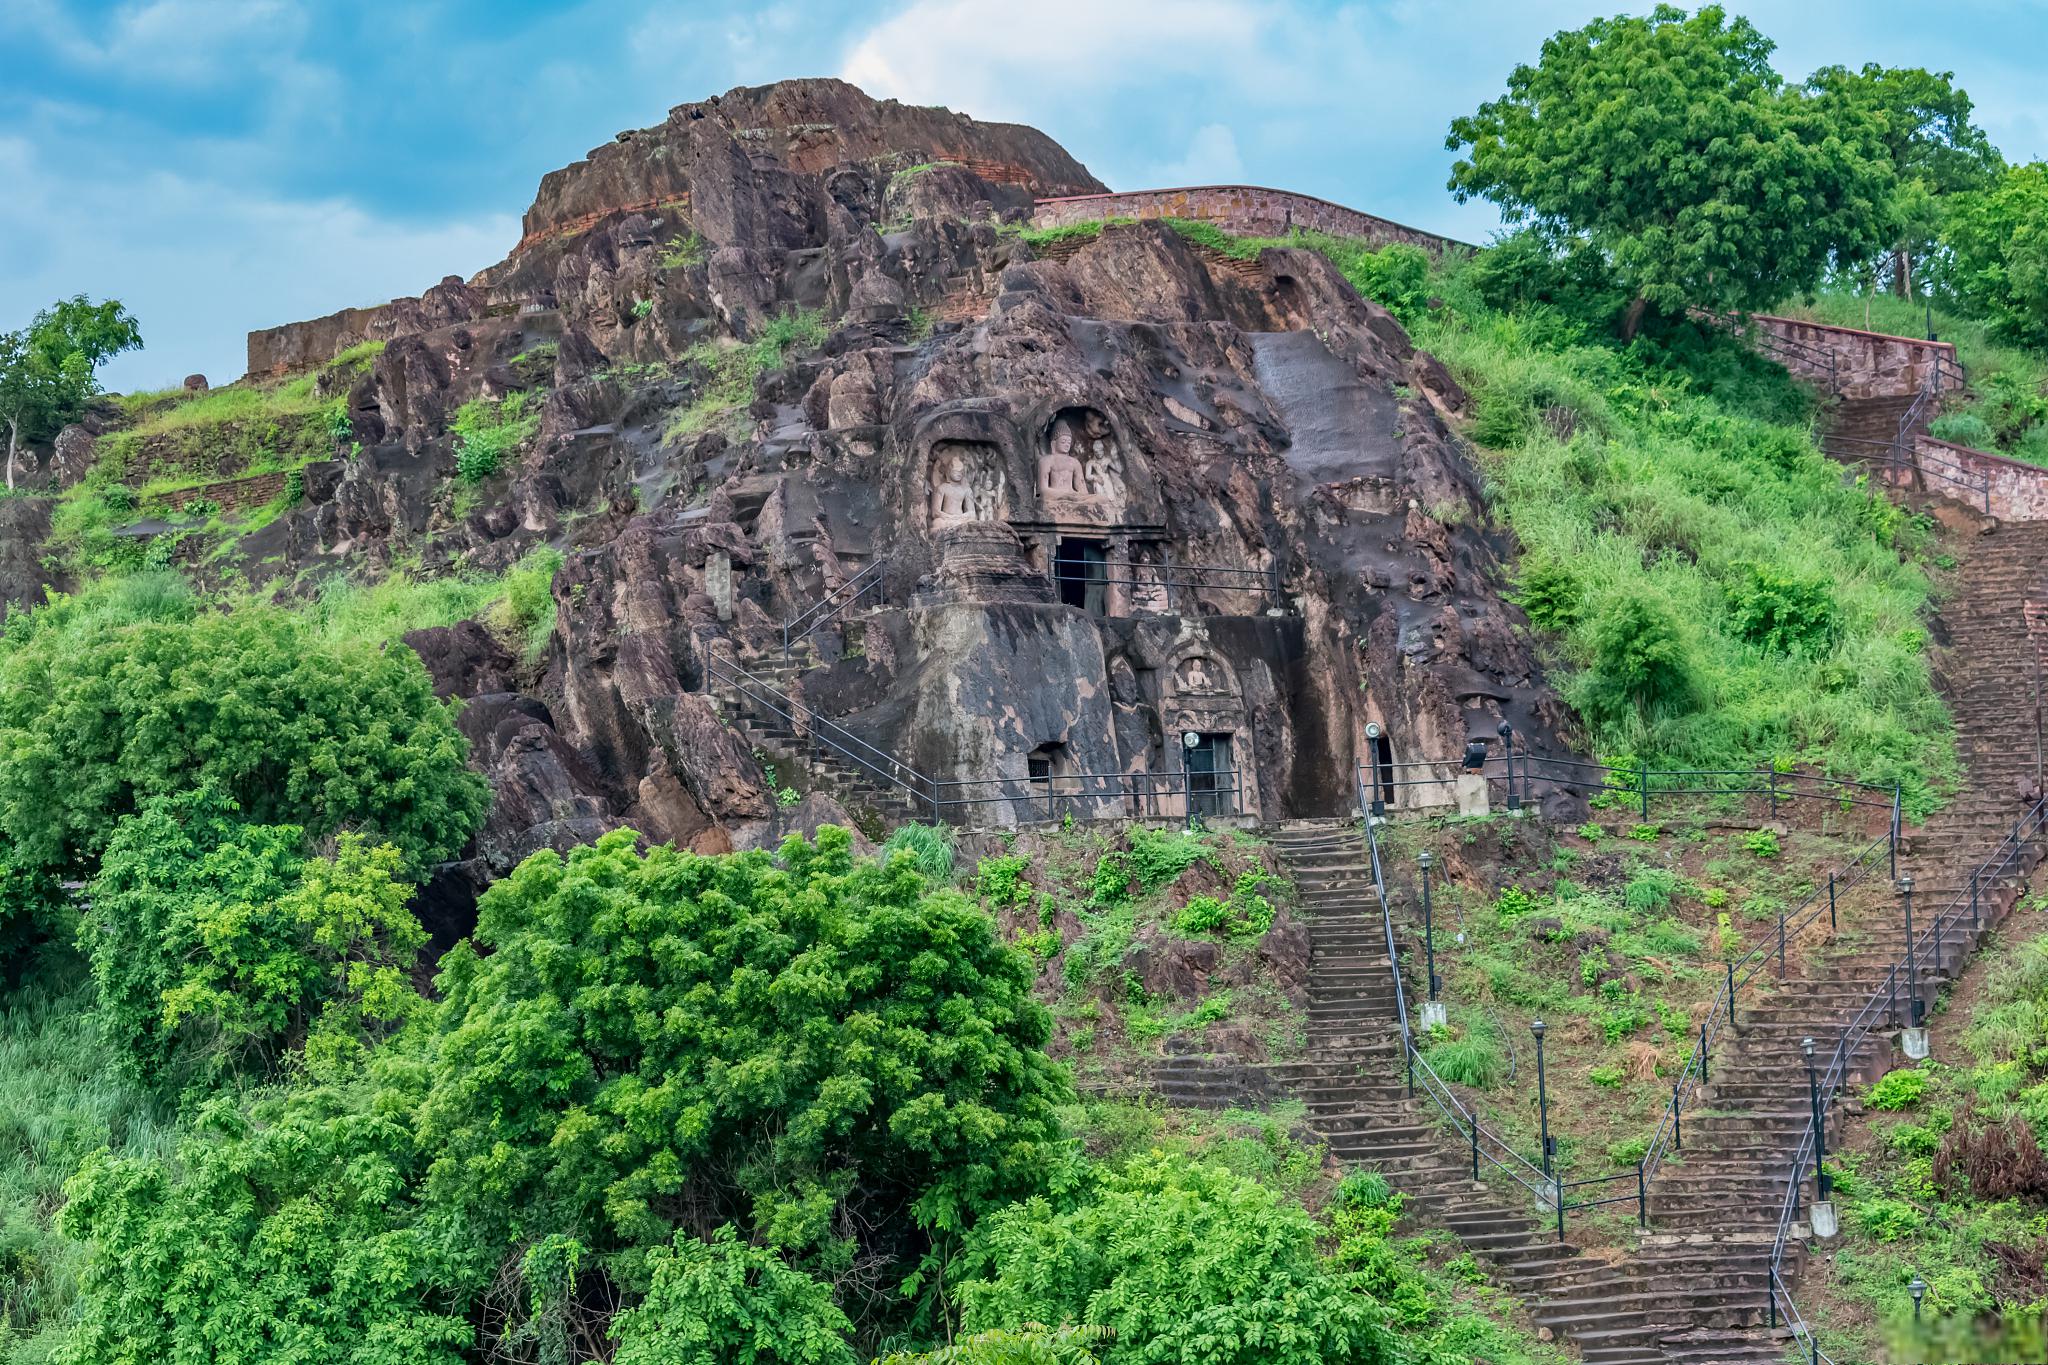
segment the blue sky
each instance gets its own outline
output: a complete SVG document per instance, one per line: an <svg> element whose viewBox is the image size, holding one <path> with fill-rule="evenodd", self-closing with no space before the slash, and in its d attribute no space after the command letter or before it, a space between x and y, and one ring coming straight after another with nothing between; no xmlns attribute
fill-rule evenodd
<svg viewBox="0 0 2048 1365"><path fill-rule="evenodd" d="M1445 192L1447 121L1499 92L1513 63L1533 58L1543 37L1618 6L1557 0L1368 0L893 0L889 3L605 0L549 4L526 0L0 0L0 327L16 326L54 297L80 291L123 298L140 319L149 348L108 368L111 388L156 387L198 370L220 382L241 372L246 330L416 291L449 273L467 274L505 255L540 176L626 129L657 123L671 105L786 76L838 74L880 95L1038 125L1116 188L1237 180L1308 191L1420 226L1482 239L1496 221L1486 205L1456 206ZM1872 61L1952 70L1979 103L1980 120L2011 159L2048 157L2040 56L2048 50L2048 0L1765 0L1734 6L1779 41L1779 67L1797 77L1823 64Z"/></svg>

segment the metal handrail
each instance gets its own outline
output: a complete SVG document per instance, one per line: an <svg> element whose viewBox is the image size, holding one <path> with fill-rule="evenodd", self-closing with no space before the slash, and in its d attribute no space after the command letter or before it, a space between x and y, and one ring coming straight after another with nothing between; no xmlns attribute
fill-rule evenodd
<svg viewBox="0 0 2048 1365"><path fill-rule="evenodd" d="M877 559L782 623L783 654L787 658L795 645L854 606L883 582L882 573L889 563L888 556Z"/></svg>
<svg viewBox="0 0 2048 1365"><path fill-rule="evenodd" d="M1909 993L1913 988L1911 965L1919 954L1933 951L1936 972L1951 929L1960 929L1966 906L1973 936L1982 932L1981 900L1987 888L1995 890L2028 848L2048 827L2048 799L2036 801L2011 827L2004 838L1971 873L1967 884L1925 930L1908 942L1905 961L1892 963L1884 978L1849 1023L1839 1031L1824 1072L1818 1078L1818 1104L1793 1155L1772 1248L1769 1305L1773 1326L1777 1323L1780 1296L1785 1304L1787 1328L1807 1345L1811 1362L1829 1361L1797 1309L1782 1275L1784 1253L1798 1210L1799 1191L1810 1156L1819 1145L1815 1122L1822 1122L1846 1082L1848 1070L1879 1018L1888 1016L1897 1021L1899 977L1907 972Z"/></svg>

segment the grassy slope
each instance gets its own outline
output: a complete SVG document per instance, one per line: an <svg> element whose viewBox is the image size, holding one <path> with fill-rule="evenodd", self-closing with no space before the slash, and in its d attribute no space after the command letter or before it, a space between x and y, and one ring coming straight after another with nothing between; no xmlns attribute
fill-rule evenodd
<svg viewBox="0 0 2048 1365"><path fill-rule="evenodd" d="M1848 483L1812 442L1810 399L1783 375L1722 337L1687 334L1626 348L1595 338L1547 309L1505 313L1481 300L1466 259L1433 264L1412 247L1373 252L1352 242L1301 233L1286 243L1322 251L1367 295L1387 305L1472 393L1476 411L1465 432L1477 446L1494 508L1522 544L1521 595L1561 664L1562 691L1586 719L1593 749L1671 766L1721 767L1793 762L1881 783L1901 782L1916 808L1929 806L1956 776L1952 729L1924 659L1930 532L1874 491ZM1665 624L1677 640L1663 680L1642 703L1628 701L1629 633L1602 629L1634 605ZM1755 585L1762 577L1820 601L1823 622L1788 648L1757 631ZM1231 238L1206 225L1176 224L1191 239L1241 257L1278 242Z"/></svg>

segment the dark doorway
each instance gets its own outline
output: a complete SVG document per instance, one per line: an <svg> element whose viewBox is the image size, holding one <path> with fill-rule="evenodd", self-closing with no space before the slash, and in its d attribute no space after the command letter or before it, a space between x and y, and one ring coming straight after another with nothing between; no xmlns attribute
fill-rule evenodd
<svg viewBox="0 0 2048 1365"><path fill-rule="evenodd" d="M1395 790L1395 770L1390 738L1383 733L1370 740L1372 751L1371 760L1375 766L1382 801L1391 801Z"/></svg>
<svg viewBox="0 0 2048 1365"><path fill-rule="evenodd" d="M1062 536L1057 545L1054 566L1060 601L1066 605L1082 609L1096 616L1106 615L1107 559L1106 547L1104 541Z"/></svg>
<svg viewBox="0 0 2048 1365"><path fill-rule="evenodd" d="M1032 790L1031 803L1035 810L1043 813L1047 819L1056 818L1056 806L1059 799L1057 780L1066 765L1065 745L1050 741L1027 754L1027 779Z"/></svg>
<svg viewBox="0 0 2048 1365"><path fill-rule="evenodd" d="M1237 778L1231 763L1231 735L1227 733L1200 733L1192 745L1184 744L1184 760L1186 765L1191 813L1198 815L1234 814L1237 807Z"/></svg>

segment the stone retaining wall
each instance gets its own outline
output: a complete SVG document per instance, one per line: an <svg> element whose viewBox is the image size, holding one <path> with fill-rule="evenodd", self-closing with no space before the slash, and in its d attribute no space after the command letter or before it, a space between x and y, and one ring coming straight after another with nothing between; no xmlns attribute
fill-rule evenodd
<svg viewBox="0 0 2048 1365"><path fill-rule="evenodd" d="M1920 392L1932 369L1939 367L1943 389L1961 388L1962 373L1953 343L1892 335L1760 313L1749 319L1757 331L1768 339L1766 350L1796 375L1826 385L1832 382L1837 392L1849 397L1897 396Z"/></svg>
<svg viewBox="0 0 2048 1365"><path fill-rule="evenodd" d="M1210 223L1240 235L1279 236L1296 227L1383 245L1397 242L1418 246L1436 255L1450 247L1470 247L1466 243L1383 219L1311 196L1254 186L1216 185L1051 198L1036 201L1033 226L1042 229L1118 217L1145 219L1174 218Z"/></svg>
<svg viewBox="0 0 2048 1365"><path fill-rule="evenodd" d="M150 510L169 515L179 514L185 506L193 502L206 501L216 504L223 513L243 513L267 506L283 493L288 476L284 471L273 472L219 481L178 490L151 500L154 505Z"/></svg>
<svg viewBox="0 0 2048 1365"><path fill-rule="evenodd" d="M1921 466L1916 470L1922 486L1983 508L1982 496L1972 489L1961 487L1941 474L1960 477L1973 483L1981 477L1989 482L1988 514L2010 521L2048 521L2048 469L1923 435L1917 439L1915 454Z"/></svg>

